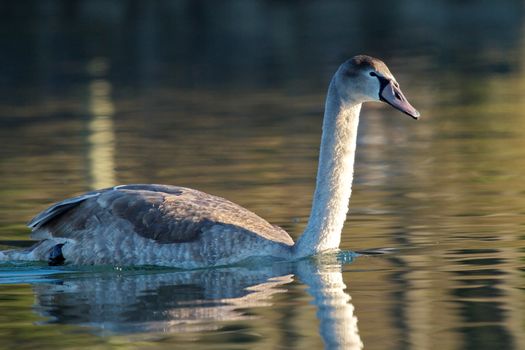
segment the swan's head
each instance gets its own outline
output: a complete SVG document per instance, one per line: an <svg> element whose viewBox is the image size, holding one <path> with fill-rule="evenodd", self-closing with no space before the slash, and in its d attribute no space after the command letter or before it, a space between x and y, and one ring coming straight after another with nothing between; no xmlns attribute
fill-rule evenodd
<svg viewBox="0 0 525 350"><path fill-rule="evenodd" d="M419 118L420 114L407 100L403 94L398 83L387 67L381 60L365 55L358 55L350 59L341 65L338 70L335 77L335 81L338 91L344 99L359 103L371 101L382 101L403 112L415 119Z"/></svg>

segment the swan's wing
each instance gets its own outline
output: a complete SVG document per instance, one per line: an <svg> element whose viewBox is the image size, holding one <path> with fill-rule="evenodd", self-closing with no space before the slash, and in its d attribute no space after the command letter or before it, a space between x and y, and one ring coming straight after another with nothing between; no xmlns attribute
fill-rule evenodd
<svg viewBox="0 0 525 350"><path fill-rule="evenodd" d="M48 236L73 238L88 231L94 232L99 225L118 224L123 229L160 243L183 243L198 240L201 234L216 225L233 225L267 239L293 246L293 240L284 230L269 223L255 214L225 199L187 188L161 185L125 185L89 193L57 203L36 216L28 225L34 230L33 238L44 238Z"/></svg>
<svg viewBox="0 0 525 350"><path fill-rule="evenodd" d="M82 202L90 198L99 196L103 190L101 191L93 192L89 192L76 197L70 198L57 203L49 207L32 218L26 225L33 230L36 230L51 220L56 218L61 214L68 211L74 207L78 206Z"/></svg>

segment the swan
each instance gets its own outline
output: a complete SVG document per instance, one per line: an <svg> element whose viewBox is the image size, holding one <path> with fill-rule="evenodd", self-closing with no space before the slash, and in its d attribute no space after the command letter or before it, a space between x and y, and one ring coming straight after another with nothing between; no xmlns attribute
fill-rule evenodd
<svg viewBox="0 0 525 350"><path fill-rule="evenodd" d="M56 203L33 218L28 224L32 231L32 238L39 240L34 246L24 251L11 250L0 253L0 260L23 260L46 261L51 265L68 264L156 265L190 269L233 264L254 258L295 260L325 251L338 249L351 193L359 116L362 102L382 101L418 120L420 114L405 98L395 78L381 60L365 55L357 55L340 65L330 82L326 99L317 176L310 217L305 230L296 243L285 230L266 221L250 211L225 199L188 188L154 184L140 184L122 185L90 192Z"/></svg>

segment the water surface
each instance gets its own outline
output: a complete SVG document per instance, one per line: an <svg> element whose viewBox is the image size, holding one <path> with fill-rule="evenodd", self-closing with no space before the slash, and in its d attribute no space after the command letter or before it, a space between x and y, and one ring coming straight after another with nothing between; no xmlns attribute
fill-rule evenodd
<svg viewBox="0 0 525 350"><path fill-rule="evenodd" d="M379 251L388 253L355 257L351 253L292 264L267 264L195 271L144 269L49 267L39 264L0 264L0 349L108 348L297 349L340 348L393 349L525 349L524 251L525 99L523 4L517 1L489 2L399 1L386 5L378 2L340 1L276 2L272 1L172 2L78 1L68 5L58 1L37 1L18 6L15 2L1 4L0 39L4 52L0 57L0 239L5 243L29 239L25 221L54 201L95 188L125 183L163 183L192 187L227 198L246 207L298 237L307 222L314 184L324 95L330 76L345 57L364 52L383 58L423 117L418 123L383 105L366 105L361 120L354 189L341 247L344 251Z"/></svg>

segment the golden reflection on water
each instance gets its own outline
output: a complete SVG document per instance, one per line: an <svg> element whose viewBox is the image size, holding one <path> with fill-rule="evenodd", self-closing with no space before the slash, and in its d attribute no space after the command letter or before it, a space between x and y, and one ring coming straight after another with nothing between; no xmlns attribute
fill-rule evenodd
<svg viewBox="0 0 525 350"><path fill-rule="evenodd" d="M113 186L116 184L115 173L114 151L115 143L115 135L113 122L114 106L111 99L112 88L110 83L107 79L99 78L108 72L107 61L102 58L92 59L88 66L88 72L95 77L89 84L88 91L88 108L91 118L88 124L88 135L89 149L88 154L89 162L90 184L91 189L99 189Z"/></svg>

